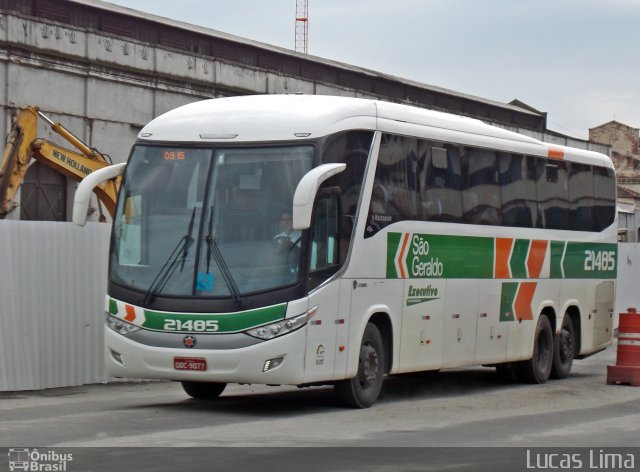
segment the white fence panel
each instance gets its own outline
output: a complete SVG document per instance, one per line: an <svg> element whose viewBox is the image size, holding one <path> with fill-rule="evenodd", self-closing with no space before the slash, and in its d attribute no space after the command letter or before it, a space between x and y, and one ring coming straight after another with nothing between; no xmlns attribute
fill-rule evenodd
<svg viewBox="0 0 640 472"><path fill-rule="evenodd" d="M30 390L95 383L106 381L103 356L104 344L103 326L104 298L107 282L107 254L110 224L91 223L82 229L70 223L2 221L0 225L0 391Z"/></svg>
<svg viewBox="0 0 640 472"><path fill-rule="evenodd" d="M625 312L629 308L634 308L640 312L640 243L620 243L618 246L618 271L616 291L616 304L614 314L614 328L618 328L618 323L619 313Z"/></svg>

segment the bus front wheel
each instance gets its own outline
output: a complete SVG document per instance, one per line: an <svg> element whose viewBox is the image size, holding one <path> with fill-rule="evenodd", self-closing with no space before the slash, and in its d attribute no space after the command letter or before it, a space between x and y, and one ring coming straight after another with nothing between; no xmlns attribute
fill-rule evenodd
<svg viewBox="0 0 640 472"><path fill-rule="evenodd" d="M357 373L354 378L341 381L335 384L335 392L339 401L345 405L354 408L368 408L378 399L382 386L385 370L385 357L382 337L378 328L372 323L368 323L365 329L360 348Z"/></svg>
<svg viewBox="0 0 640 472"><path fill-rule="evenodd" d="M549 378L551 371L553 360L554 347L552 327L548 317L542 314L539 318L535 333L534 348L532 358L527 361L523 361L519 366L519 377L522 381L530 383L539 384L545 383Z"/></svg>
<svg viewBox="0 0 640 472"><path fill-rule="evenodd" d="M184 381L181 383L184 390L188 395L195 399L202 399L204 400L217 398L224 390L227 384L226 383L208 382Z"/></svg>

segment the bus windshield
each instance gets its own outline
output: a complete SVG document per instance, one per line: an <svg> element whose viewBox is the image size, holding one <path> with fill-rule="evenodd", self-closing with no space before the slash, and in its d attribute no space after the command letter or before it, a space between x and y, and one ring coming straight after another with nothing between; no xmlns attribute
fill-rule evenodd
<svg viewBox="0 0 640 472"><path fill-rule="evenodd" d="M157 296L238 297L242 295L291 285L299 282L301 233L291 229L291 211L294 191L302 176L311 169L315 148L309 145L266 147L202 148L166 146L136 145L125 173L114 223L114 234L111 247L110 282L146 293L145 301Z"/></svg>

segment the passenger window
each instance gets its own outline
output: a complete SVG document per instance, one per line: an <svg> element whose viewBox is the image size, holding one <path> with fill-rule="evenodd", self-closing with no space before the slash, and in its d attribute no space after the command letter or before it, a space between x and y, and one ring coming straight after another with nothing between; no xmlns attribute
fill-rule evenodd
<svg viewBox="0 0 640 472"><path fill-rule="evenodd" d="M459 222L464 222L460 188L461 174L460 147L453 145L436 145L432 143L426 142L421 146L426 146L426 174L425 179L426 183L424 195L421 202L423 213L428 221Z"/></svg>
<svg viewBox="0 0 640 472"><path fill-rule="evenodd" d="M326 181L322 187L339 187L341 191L341 220L340 224L341 236L341 246L345 246L340 252L341 264L345 262L348 252L348 247L351 240L356 218L356 214L373 137L373 131L350 131L330 137L323 147L322 158L323 163L337 162L346 164L346 169Z"/></svg>
<svg viewBox="0 0 640 472"><path fill-rule="evenodd" d="M521 155L506 153L499 153L498 157L499 167L499 176L501 191L503 222L504 226L525 227L532 227L537 206L535 202L535 182L531 182L527 179L526 158Z"/></svg>
<svg viewBox="0 0 640 472"><path fill-rule="evenodd" d="M365 237L370 237L393 222L411 219L415 219L417 206L419 206L417 189L419 188L418 175L417 139L386 134L382 136L369 210L367 225L365 231Z"/></svg>
<svg viewBox="0 0 640 472"><path fill-rule="evenodd" d="M595 229L600 231L612 224L615 218L616 206L615 197L616 193L614 173L612 169L598 167L594 167L594 186L595 200L594 217Z"/></svg>
<svg viewBox="0 0 640 472"><path fill-rule="evenodd" d="M570 211L571 229L581 231L592 231L594 228L593 214L594 202L594 192L592 167L588 165L575 163L569 163L569 181Z"/></svg>
<svg viewBox="0 0 640 472"><path fill-rule="evenodd" d="M463 199L463 210L466 223L489 225L502 225L502 210L500 196L499 176L496 152L490 150L474 148L461 148L464 169L466 169L466 184L462 195Z"/></svg>
<svg viewBox="0 0 640 472"><path fill-rule="evenodd" d="M548 161L540 160L540 164L543 165L543 173L537 181L537 193L541 212L543 227L549 229L570 229L569 213L570 207L568 189L568 177L565 162L561 161Z"/></svg>

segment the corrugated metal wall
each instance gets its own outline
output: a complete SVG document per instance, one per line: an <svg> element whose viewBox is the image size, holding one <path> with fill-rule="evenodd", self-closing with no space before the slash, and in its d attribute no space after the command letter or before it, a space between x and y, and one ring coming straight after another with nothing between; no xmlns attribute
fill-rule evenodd
<svg viewBox="0 0 640 472"><path fill-rule="evenodd" d="M640 292L638 289L638 285L640 270L640 243L620 243L618 247L618 274L616 290L616 302L613 327L618 328L619 313L626 312L627 308L634 308L640 311Z"/></svg>
<svg viewBox="0 0 640 472"><path fill-rule="evenodd" d="M0 221L0 391L30 390L95 383L106 381L103 357L103 317L107 275L107 254L110 224L91 223L82 228L69 223Z"/></svg>

